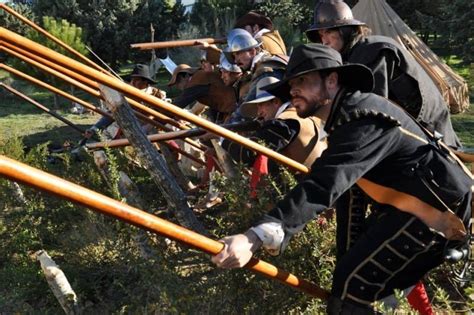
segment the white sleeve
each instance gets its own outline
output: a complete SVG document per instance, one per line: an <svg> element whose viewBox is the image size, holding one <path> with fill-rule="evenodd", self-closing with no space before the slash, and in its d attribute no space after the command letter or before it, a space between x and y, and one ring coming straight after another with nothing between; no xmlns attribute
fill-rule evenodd
<svg viewBox="0 0 474 315"><path fill-rule="evenodd" d="M282 227L280 223L273 222L264 223L259 225L255 227L250 228L251 232L252 230L262 242L262 246L270 255L275 256L279 255L280 251L281 244L284 238L284 232Z"/></svg>

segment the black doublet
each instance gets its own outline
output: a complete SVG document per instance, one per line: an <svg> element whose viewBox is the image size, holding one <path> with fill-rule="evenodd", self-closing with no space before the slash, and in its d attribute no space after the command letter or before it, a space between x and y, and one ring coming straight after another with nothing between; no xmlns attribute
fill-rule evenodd
<svg viewBox="0 0 474 315"><path fill-rule="evenodd" d="M393 39L383 36L369 36L361 38L348 52L343 54L344 61L363 64L369 67L374 73L375 83L373 93L389 98L401 106L420 121L426 124L429 129L437 131L444 136L444 142L450 146L457 147L461 145L453 129L450 119L449 108L433 81L415 59Z"/></svg>
<svg viewBox="0 0 474 315"><path fill-rule="evenodd" d="M432 189L452 211L456 213L467 227L470 212L472 178L455 161L451 160L433 146L429 138L417 123L398 106L386 99L372 93L364 94L357 92L340 92L332 106L333 111L325 125L328 135L328 147L312 166L311 173L282 200L261 222L280 222L286 235L281 248L284 249L292 235L304 228L305 224L327 208L331 206L361 178L415 197L441 211L446 211L445 207L423 183L417 170L423 170L429 174L429 182L433 184ZM428 271L441 263L443 259L442 252L447 240L432 232L422 221L412 215L388 205L377 204L369 198L364 197L378 208L369 220L365 220L364 213L358 213L361 218L356 236L340 254L333 281L333 295L361 305L367 305L376 300L393 293L394 288L403 289L415 283ZM348 219L345 208L338 204L336 216ZM338 226L338 237L354 231L339 231L347 228L347 221L344 226ZM357 198L363 197L364 193L360 191ZM361 198L360 204L367 203ZM340 198L347 202L350 198Z"/></svg>

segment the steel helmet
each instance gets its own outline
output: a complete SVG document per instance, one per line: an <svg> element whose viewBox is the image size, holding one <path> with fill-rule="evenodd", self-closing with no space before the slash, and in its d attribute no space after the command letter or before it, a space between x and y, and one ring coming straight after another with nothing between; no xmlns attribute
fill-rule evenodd
<svg viewBox="0 0 474 315"><path fill-rule="evenodd" d="M227 35L227 43L228 43L237 35L244 35L248 33L250 34L249 32L242 28L235 28L231 30L230 30Z"/></svg>
<svg viewBox="0 0 474 315"><path fill-rule="evenodd" d="M228 46L224 50L225 55L229 61L234 62L233 53L247 50L258 47L263 43L254 38L250 33L242 29L235 29L230 32L228 36L227 41Z"/></svg>
<svg viewBox="0 0 474 315"><path fill-rule="evenodd" d="M242 72L241 68L234 64L228 61L224 53L221 53L220 58L220 62L219 67L229 72L240 73Z"/></svg>
<svg viewBox="0 0 474 315"><path fill-rule="evenodd" d="M314 9L314 18L313 25L306 31L306 35L311 42L320 42L320 38L318 30L331 28L335 28L343 26L351 26L366 25L365 23L354 19L351 9L343 0L320 0L316 5Z"/></svg>

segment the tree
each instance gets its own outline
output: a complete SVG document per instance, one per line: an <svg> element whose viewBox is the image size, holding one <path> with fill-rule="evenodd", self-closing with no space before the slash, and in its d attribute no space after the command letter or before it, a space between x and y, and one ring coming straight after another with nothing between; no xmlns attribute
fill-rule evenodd
<svg viewBox="0 0 474 315"><path fill-rule="evenodd" d="M43 28L47 30L50 34L59 39L85 56L88 52L85 44L83 41L83 34L82 29L64 19L60 20L56 20L52 17L44 16L42 20ZM26 35L26 37L34 41L63 54L68 55L67 50L50 40L35 30L29 29Z"/></svg>
<svg viewBox="0 0 474 315"><path fill-rule="evenodd" d="M50 15L59 18L65 18L79 26L84 30L86 40L97 54L114 68L118 67L136 57L145 56L130 49L130 44L141 41L150 41L149 28L150 22L155 23L155 27L158 31L156 39L171 38L177 34L177 30L184 19L184 9L180 2L176 3L165 0L95 0L91 1L85 0L43 0L33 2L34 11L39 15Z"/></svg>
<svg viewBox="0 0 474 315"><path fill-rule="evenodd" d="M172 4L167 1L158 1L146 1L138 6L131 21L131 27L133 30L133 36L130 40L130 43L145 42L150 42L150 25L152 24L155 30L155 41L163 41L173 39L177 35L181 25L186 21L184 13L184 7L180 4ZM141 52L137 50L133 50L132 53L133 59L136 63L148 61L150 55L149 51Z"/></svg>
<svg viewBox="0 0 474 315"><path fill-rule="evenodd" d="M194 4L192 12L190 16L190 23L199 28L201 32L206 35L204 37L210 36L211 37L220 37L225 36L232 27L235 22L235 19L249 11L253 6L246 2L235 0L225 0L221 1L217 0L199 0Z"/></svg>
<svg viewBox="0 0 474 315"><path fill-rule="evenodd" d="M453 54L459 57L467 64L474 62L474 21L472 18L472 14L474 11L474 3L470 0L454 0L448 1L446 0L442 6L441 12L444 13L441 15L438 32L443 36L440 39L440 45L449 49L449 54Z"/></svg>
<svg viewBox="0 0 474 315"><path fill-rule="evenodd" d="M59 21L45 15L42 20L42 27L51 34L85 56L88 52L85 47L85 42L84 44L82 29L64 19ZM56 86L66 86L62 81L54 77L47 75L31 66L21 62L16 62L14 67L20 70L40 79L51 83ZM65 49L47 38L33 29L29 29L26 33L26 37L42 45L52 49L62 54L66 55L70 54ZM59 97L54 93L54 108L59 109Z"/></svg>
<svg viewBox="0 0 474 315"><path fill-rule="evenodd" d="M15 17L3 10L0 10L0 25L14 32L21 34L25 34L30 27L20 21ZM36 17L32 10L30 6L26 4L17 3L13 3L8 5L22 15L31 20L35 21Z"/></svg>
<svg viewBox="0 0 474 315"><path fill-rule="evenodd" d="M308 4L302 4L293 0L284 0L280 1L266 1L256 5L256 9L261 12L272 20L276 29L278 29L286 45L290 47L300 42L302 38L301 34L312 24L313 8Z"/></svg>

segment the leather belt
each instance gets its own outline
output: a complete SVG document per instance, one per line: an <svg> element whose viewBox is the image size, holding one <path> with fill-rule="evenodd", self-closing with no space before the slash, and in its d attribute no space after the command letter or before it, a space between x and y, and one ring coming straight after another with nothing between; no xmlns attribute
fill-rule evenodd
<svg viewBox="0 0 474 315"><path fill-rule="evenodd" d="M390 205L402 211L414 215L429 227L439 233L448 240L464 240L467 234L466 229L461 219L449 209L445 211L441 211L416 197L375 183L361 177L357 184L367 195L378 203Z"/></svg>

